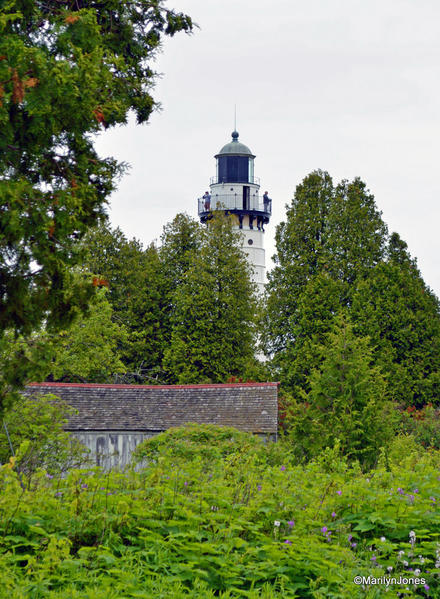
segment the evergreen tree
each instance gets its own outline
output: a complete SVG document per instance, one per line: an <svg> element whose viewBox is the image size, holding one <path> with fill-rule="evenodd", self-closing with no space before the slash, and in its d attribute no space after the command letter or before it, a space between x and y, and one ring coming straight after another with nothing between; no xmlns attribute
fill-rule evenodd
<svg viewBox="0 0 440 599"><path fill-rule="evenodd" d="M177 31L192 31L191 17L166 8L162 0L95 1L89 0L16 0L0 4L0 342L11 332L29 337L43 326L54 331L66 328L80 309L85 310L93 290L89 280L71 277L72 268L82 262L75 249L89 227L94 225L103 214L106 201L124 168L111 158L102 158L97 153L92 140L104 129L126 123L128 113L133 110L139 123L146 122L156 105L151 93L155 80L152 65L164 36L173 36ZM28 374L22 370L21 383L15 376L14 385L22 385ZM6 391L0 390L0 403L4 399Z"/></svg>
<svg viewBox="0 0 440 599"><path fill-rule="evenodd" d="M322 361L321 366L313 371L309 378L310 391L301 393L302 401L297 403L293 410L292 427L291 432L297 449L307 458L318 456L325 447L332 446L339 440L344 454L353 459L359 459L365 466L372 466L377 460L380 448L386 445L391 437L393 428L393 412L386 400L386 385L383 375L377 367L372 365L372 351L369 345L368 337L356 337L353 332L351 322L345 317L339 316L324 345L320 347Z"/></svg>
<svg viewBox="0 0 440 599"><path fill-rule="evenodd" d="M291 392L297 391L297 384L304 388L310 368L316 366L316 344L322 343L322 333L328 331L335 313L349 309L352 301L352 295L359 281L363 280L385 254L387 228L375 206L373 196L367 191L364 183L357 178L352 182L343 181L335 187L328 173L317 170L306 177L296 190L295 196L287 210L287 220L277 228L276 241L277 245L276 266L268 276L267 301L263 339L267 353L273 356L273 364L279 370L281 380Z"/></svg>
<svg viewBox="0 0 440 599"><path fill-rule="evenodd" d="M303 179L287 212L287 220L279 226L277 233L277 265L269 276L267 309L265 316L264 338L266 350L272 354L272 362L286 390L292 393L309 392L308 376L311 369L319 366L319 347L337 312L349 315L358 335L370 337L374 351L373 356L387 379L390 397L405 405L413 403L420 406L428 402L438 403L440 376L440 317L438 300L423 282L415 260L411 258L405 242L394 232L388 239L387 229L370 193L360 178L351 182L343 181L334 188L328 174L318 171Z"/></svg>
<svg viewBox="0 0 440 599"><path fill-rule="evenodd" d="M194 264L195 260L201 249L204 231L200 223L186 214L179 212L172 221L164 226L159 251L162 275L164 283L164 308L161 326L161 334L164 344L164 349L169 347L171 342L173 315L176 309L175 292L182 285L189 270ZM172 382L174 379L166 368L161 373L162 380Z"/></svg>
<svg viewBox="0 0 440 599"><path fill-rule="evenodd" d="M137 239L128 240L119 228L113 230L105 225L89 233L86 239L87 250L86 267L94 274L97 282L109 286L109 300L113 309L113 321L124 326L127 333L126 337L120 340L119 348L122 360L127 370L123 380L127 382L151 382L159 378L164 349L167 343L166 333L167 327L167 283L157 248L153 244L145 249Z"/></svg>
<svg viewBox="0 0 440 599"><path fill-rule="evenodd" d="M366 188L366 184L356 177L352 182L344 181L337 185L330 207L328 217L328 233L326 241L326 247L327 269L334 279L341 280L345 285L345 290L343 298L344 303L350 302L352 292L356 285L357 281L368 276L371 269L384 258L387 239L387 227L383 221L381 213L376 208L374 197Z"/></svg>
<svg viewBox="0 0 440 599"><path fill-rule="evenodd" d="M267 308L263 338L267 353L277 353L285 351L294 341L291 325L297 320L298 302L305 286L326 264L325 245L328 223L328 214L334 193L332 180L327 172L315 171L306 177L301 184L297 186L294 199L287 208L286 220L278 225L276 232L276 242L277 252L274 257L275 267L268 273L267 298Z"/></svg>
<svg viewBox="0 0 440 599"><path fill-rule="evenodd" d="M174 383L225 382L230 376L244 376L248 366L254 362L255 341L254 330L256 303L248 265L240 247L239 234L233 230L231 222L222 214L211 219L207 228L203 230L201 248L196 252L192 252L190 265L180 284L175 290L172 298L173 310L171 314L171 332L170 347L165 351L164 366Z"/></svg>
<svg viewBox="0 0 440 599"><path fill-rule="evenodd" d="M150 66L157 54L163 36L193 29L190 17L166 8L162 0L117 2L106 0L97 3L90 0L41 1L17 0L3 3L0 9L0 197L0 282L0 330L12 328L21 333L30 333L44 321L48 327L65 323L71 318L78 300L65 271L76 261L73 249L88 227L96 222L121 170L114 159L100 159L93 146L93 136L103 129L126 123L128 111L133 110L139 123L146 122L156 105L150 93L156 77Z"/></svg>
<svg viewBox="0 0 440 599"><path fill-rule="evenodd" d="M415 405L419 407L431 402L438 405L440 401L440 318L439 301L430 289L426 287L414 262L409 257L405 248L396 255L394 244L391 250L391 261L378 264L370 273L368 278L359 284L353 298L351 312L356 332L361 335L369 335L374 349L375 360L387 377L390 396L404 406Z"/></svg>
<svg viewBox="0 0 440 599"><path fill-rule="evenodd" d="M322 357L320 349L333 325L336 317L343 310L340 300L343 286L341 282L333 280L327 273L319 273L309 280L298 300L297 319L290 322L292 341L285 351L274 355L273 362L277 369L284 387L298 394L302 390L308 390L308 378L312 370L320 366Z"/></svg>
<svg viewBox="0 0 440 599"><path fill-rule="evenodd" d="M199 252L201 247L203 234L203 229L199 222L195 220L186 214L182 213L176 215L172 221L164 226L161 238L160 255L164 277L166 279L168 291L172 292L183 283L186 274L193 262L194 256Z"/></svg>

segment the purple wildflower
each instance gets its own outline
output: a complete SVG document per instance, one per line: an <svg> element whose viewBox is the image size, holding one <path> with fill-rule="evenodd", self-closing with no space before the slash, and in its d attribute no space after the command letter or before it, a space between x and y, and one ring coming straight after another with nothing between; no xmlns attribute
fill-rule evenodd
<svg viewBox="0 0 440 599"><path fill-rule="evenodd" d="M186 480L184 483L184 486L188 486L188 482Z"/></svg>
<svg viewBox="0 0 440 599"><path fill-rule="evenodd" d="M86 484L82 484L81 487L83 489L88 489L88 485Z"/></svg>
<svg viewBox="0 0 440 599"><path fill-rule="evenodd" d="M333 517L331 518L336 518L337 515L336 512L333 511L331 515Z"/></svg>
<svg viewBox="0 0 440 599"><path fill-rule="evenodd" d="M323 534L327 534L326 533L328 530L329 529L325 526L324 525L321 529L321 531Z"/></svg>
<svg viewBox="0 0 440 599"><path fill-rule="evenodd" d="M429 590L429 588L430 588L428 584L425 584L424 587L425 590Z"/></svg>
<svg viewBox="0 0 440 599"><path fill-rule="evenodd" d="M53 479L53 475L48 473L47 472L46 477L49 479Z"/></svg>
<svg viewBox="0 0 440 599"><path fill-rule="evenodd" d="M283 542L286 544L290 545L293 543L289 540L287 539Z"/></svg>
<svg viewBox="0 0 440 599"><path fill-rule="evenodd" d="M262 490L262 485L261 484L257 486L257 490L260 491Z"/></svg>
<svg viewBox="0 0 440 599"><path fill-rule="evenodd" d="M281 471L285 471L286 468L283 464L280 468Z"/></svg>
<svg viewBox="0 0 440 599"><path fill-rule="evenodd" d="M348 536L348 542L352 542L351 541L353 537L350 533Z"/></svg>
<svg viewBox="0 0 440 599"><path fill-rule="evenodd" d="M376 562L377 559L375 555L372 556L370 561L372 561Z"/></svg>
<svg viewBox="0 0 440 599"><path fill-rule="evenodd" d="M414 494L418 494L419 492L418 488L414 489L413 492Z"/></svg>
<svg viewBox="0 0 440 599"><path fill-rule="evenodd" d="M436 498L431 496L430 499L433 503L436 503Z"/></svg>
<svg viewBox="0 0 440 599"><path fill-rule="evenodd" d="M342 491L340 490L338 490L337 493L339 496L342 495Z"/></svg>
<svg viewBox="0 0 440 599"><path fill-rule="evenodd" d="M357 546L357 544L358 543L355 542L351 543L351 547L354 548L358 547Z"/></svg>
<svg viewBox="0 0 440 599"><path fill-rule="evenodd" d="M291 520L287 522L288 525L291 529L295 524L294 520Z"/></svg>
<svg viewBox="0 0 440 599"><path fill-rule="evenodd" d="M60 491L58 492L56 492L55 495L56 497L60 497L64 494Z"/></svg>
<svg viewBox="0 0 440 599"><path fill-rule="evenodd" d="M398 487L397 492L402 495L404 494L404 492L402 488Z"/></svg>

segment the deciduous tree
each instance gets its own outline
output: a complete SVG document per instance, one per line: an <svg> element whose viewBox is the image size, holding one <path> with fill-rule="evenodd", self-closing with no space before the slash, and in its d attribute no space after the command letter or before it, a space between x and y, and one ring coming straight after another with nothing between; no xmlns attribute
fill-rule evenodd
<svg viewBox="0 0 440 599"><path fill-rule="evenodd" d="M50 369L51 380L66 382L112 383L116 374L124 373L126 369L120 358L120 351L127 339L127 334L125 326L112 321L112 308L106 296L108 292L104 286L92 300L87 315L80 315L74 322L68 330L59 332L51 338L52 351L54 357Z"/></svg>

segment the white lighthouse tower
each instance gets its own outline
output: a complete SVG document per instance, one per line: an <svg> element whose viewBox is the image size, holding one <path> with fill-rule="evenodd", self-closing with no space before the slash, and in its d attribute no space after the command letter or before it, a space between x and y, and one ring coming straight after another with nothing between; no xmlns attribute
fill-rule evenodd
<svg viewBox="0 0 440 599"><path fill-rule="evenodd" d="M209 218L211 211L222 210L236 217L237 228L243 233L242 240L242 247L248 258L253 274L252 279L261 293L264 289L265 273L264 227L269 222L272 208L272 201L266 196L260 196L260 189L259 180L254 175L254 156L247 146L238 141L239 133L235 130L232 134L232 141L226 144L216 156L216 176L211 178L210 189L210 200L205 197L198 200L198 212L201 222L205 223Z"/></svg>

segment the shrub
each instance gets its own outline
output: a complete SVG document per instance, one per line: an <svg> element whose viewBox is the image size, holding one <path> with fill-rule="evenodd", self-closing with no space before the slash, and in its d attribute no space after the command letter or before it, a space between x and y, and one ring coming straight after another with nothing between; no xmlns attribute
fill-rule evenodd
<svg viewBox="0 0 440 599"><path fill-rule="evenodd" d="M12 455L16 454L16 469L30 478L39 469L45 469L49 474L63 473L82 464L86 463L88 450L62 428L74 410L57 396L51 394L43 395L22 396L21 400L6 412L0 433L0 463L7 463Z"/></svg>
<svg viewBox="0 0 440 599"><path fill-rule="evenodd" d="M403 433L412 435L416 441L426 448L440 449L440 410L434 408L432 404L428 404L421 409L411 406L401 412L401 429Z"/></svg>
<svg viewBox="0 0 440 599"><path fill-rule="evenodd" d="M210 461L228 457L235 454L242 454L261 449L263 440L253 435L231 427L206 424L189 423L181 427L170 428L165 432L146 440L138 445L133 455L134 464L144 461L156 461L160 455L166 453L168 457L175 459L179 458L190 460L198 457L205 461Z"/></svg>

